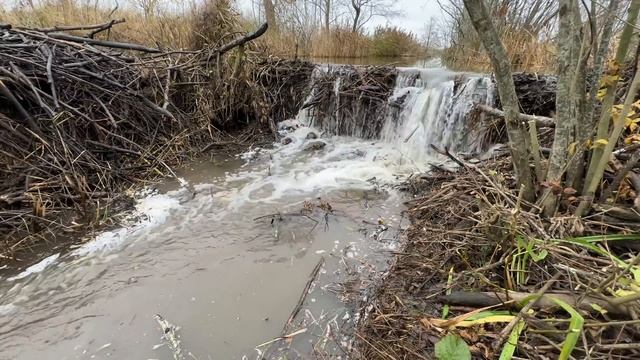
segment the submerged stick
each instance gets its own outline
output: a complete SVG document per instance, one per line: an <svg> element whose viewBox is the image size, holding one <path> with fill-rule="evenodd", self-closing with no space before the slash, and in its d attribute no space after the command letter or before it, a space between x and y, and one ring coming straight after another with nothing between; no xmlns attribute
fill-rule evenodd
<svg viewBox="0 0 640 360"><path fill-rule="evenodd" d="M308 295L309 289L310 289L325 261L324 257L321 257L320 259L310 274L309 278L299 299L291 314L286 322L282 332L283 336L287 333L288 328L301 309Z"/></svg>
<svg viewBox="0 0 640 360"><path fill-rule="evenodd" d="M177 334L177 327L170 323L159 314L155 314L155 318L157 322L160 326L163 333L162 338L165 341L172 352L174 360L181 360L185 358L182 351L181 342Z"/></svg>

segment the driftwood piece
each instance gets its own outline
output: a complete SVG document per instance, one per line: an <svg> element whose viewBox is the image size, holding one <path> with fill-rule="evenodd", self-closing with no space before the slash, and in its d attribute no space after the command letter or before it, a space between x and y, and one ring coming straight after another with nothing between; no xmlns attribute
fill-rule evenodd
<svg viewBox="0 0 640 360"><path fill-rule="evenodd" d="M594 205L594 209L601 212L618 219L635 222L640 222L640 212L634 209L620 206L615 206L604 204L598 204Z"/></svg>
<svg viewBox="0 0 640 360"><path fill-rule="evenodd" d="M534 121L537 127L555 127L555 119L547 117L524 114L521 113L517 115L520 120L525 122ZM476 107L480 110L488 114L504 119L506 114L501 110L482 104L477 104Z"/></svg>
<svg viewBox="0 0 640 360"><path fill-rule="evenodd" d="M43 39L49 38L83 44L93 45L110 48L129 50L138 51L148 53L163 53L163 50L155 48L151 48L138 44L119 42L115 41L101 40L55 32L56 33L33 33L32 31L28 31L29 34L35 35Z"/></svg>
<svg viewBox="0 0 640 360"><path fill-rule="evenodd" d="M607 199L611 197L614 191L618 191L619 187L622 182L627 176L632 169L637 165L640 160L640 150L635 152L622 168L619 169L613 181L609 187L601 194L600 202L604 202Z"/></svg>

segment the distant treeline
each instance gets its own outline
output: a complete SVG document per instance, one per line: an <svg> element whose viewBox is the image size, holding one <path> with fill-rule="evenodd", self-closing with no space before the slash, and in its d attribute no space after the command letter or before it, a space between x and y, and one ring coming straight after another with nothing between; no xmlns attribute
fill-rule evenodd
<svg viewBox="0 0 640 360"><path fill-rule="evenodd" d="M254 29L258 23L269 20L270 27L267 35L258 41L258 48L267 54L285 57L375 57L422 56L425 52L425 47L417 35L395 26L380 26L365 32L365 26L375 13L379 16L391 16L395 14L392 6L381 1L363 2L358 18L352 18L336 1L329 4L334 10L327 19L324 12L300 11L296 8L302 1L278 2L276 19L267 19L262 10L258 12L241 12L233 0L208 0L200 1L178 0L167 2L160 0L130 0L124 3L99 2L84 0L31 0L0 5L0 21L14 25L40 28L91 23L104 23L114 19L126 19L125 23L100 36L115 40L131 42L166 48L191 50L219 42L222 38Z"/></svg>

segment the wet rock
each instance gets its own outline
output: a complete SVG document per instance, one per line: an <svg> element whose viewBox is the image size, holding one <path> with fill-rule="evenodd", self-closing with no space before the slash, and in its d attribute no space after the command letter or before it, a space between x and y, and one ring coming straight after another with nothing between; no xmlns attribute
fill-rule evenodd
<svg viewBox="0 0 640 360"><path fill-rule="evenodd" d="M358 149L357 149L352 153L357 157L364 157L366 154L366 152L362 150Z"/></svg>
<svg viewBox="0 0 640 360"><path fill-rule="evenodd" d="M308 140L313 139L317 139L318 137L318 135L314 132L310 132L306 135L306 139Z"/></svg>
<svg viewBox="0 0 640 360"><path fill-rule="evenodd" d="M315 151L320 150L326 147L326 143L324 141L318 140L314 140L316 141L311 141L306 144L305 145L303 149L303 150L308 151Z"/></svg>
<svg viewBox="0 0 640 360"><path fill-rule="evenodd" d="M279 123L278 125L278 129L281 134L284 134L289 133L294 131L300 127L300 125L297 121L297 120L292 119L290 120L285 120Z"/></svg>
<svg viewBox="0 0 640 360"><path fill-rule="evenodd" d="M284 137L281 141L281 142L283 145L287 145L293 142L293 139L290 137Z"/></svg>

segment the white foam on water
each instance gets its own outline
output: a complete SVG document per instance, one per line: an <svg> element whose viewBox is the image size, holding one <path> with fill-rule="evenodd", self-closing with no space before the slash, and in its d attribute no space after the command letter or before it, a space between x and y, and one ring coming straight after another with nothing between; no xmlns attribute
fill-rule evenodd
<svg viewBox="0 0 640 360"><path fill-rule="evenodd" d="M29 267L22 272L12 277L7 278L7 281L13 281L17 280L22 279L32 274L40 273L41 272L56 261L59 258L60 254L58 253L48 257L33 265Z"/></svg>
<svg viewBox="0 0 640 360"><path fill-rule="evenodd" d="M8 303L10 304L0 305L0 316L6 316L16 312L18 308L17 306L12 303Z"/></svg>
<svg viewBox="0 0 640 360"><path fill-rule="evenodd" d="M276 202L284 197L308 194L320 194L341 189L371 189L381 184L397 183L399 175L422 170L397 149L382 141L371 141L345 136L332 136L315 139L307 139L308 133L320 134L317 129L289 122L285 125L296 129L286 135L293 141L286 145L277 144L272 150L265 151L264 158L266 169L259 171L242 172L228 177L227 181L246 180L245 185L238 190L231 202L232 208L237 208L247 202ZM325 142L324 148L317 150L305 149L311 142Z"/></svg>
<svg viewBox="0 0 640 360"><path fill-rule="evenodd" d="M85 256L96 253L103 253L113 251L119 249L126 243L129 238L136 237L142 233L147 232L166 221L172 211L181 207L178 196L180 191L171 191L166 194L154 194L145 196L137 201L134 212L130 217L133 224L111 231L104 232L94 238L71 252L71 256Z"/></svg>
<svg viewBox="0 0 640 360"><path fill-rule="evenodd" d="M389 99L387 113L382 119L381 130L377 138L368 140L356 137L368 133L367 129L340 126L340 114L324 114L322 119L318 119L310 108L301 110L295 119L287 120L279 124L280 134L292 140L286 145L276 144L274 149L264 151L259 154L269 166L261 171L249 171L230 176L227 181L244 181L231 203L236 208L247 202L274 202L289 195L329 192L338 189L370 189L382 184L396 183L404 175L429 170L429 163L441 163L443 159L431 149L430 144L456 151L480 151L481 145L473 135L466 131L466 116L476 103L492 104L494 100L494 91L491 79L481 75L468 74L456 84L456 73L442 69L399 68L394 90ZM341 108L341 96L342 72L347 75L352 68L338 69L333 85L332 101L335 109ZM317 66L313 73L311 90L305 103L313 102L317 91L313 81L320 78L330 67ZM307 146L313 141L323 141L326 145L321 149L308 151ZM242 157L253 160L257 156L255 152L249 152ZM320 139L306 139L313 131ZM371 126L366 121L355 122Z"/></svg>

